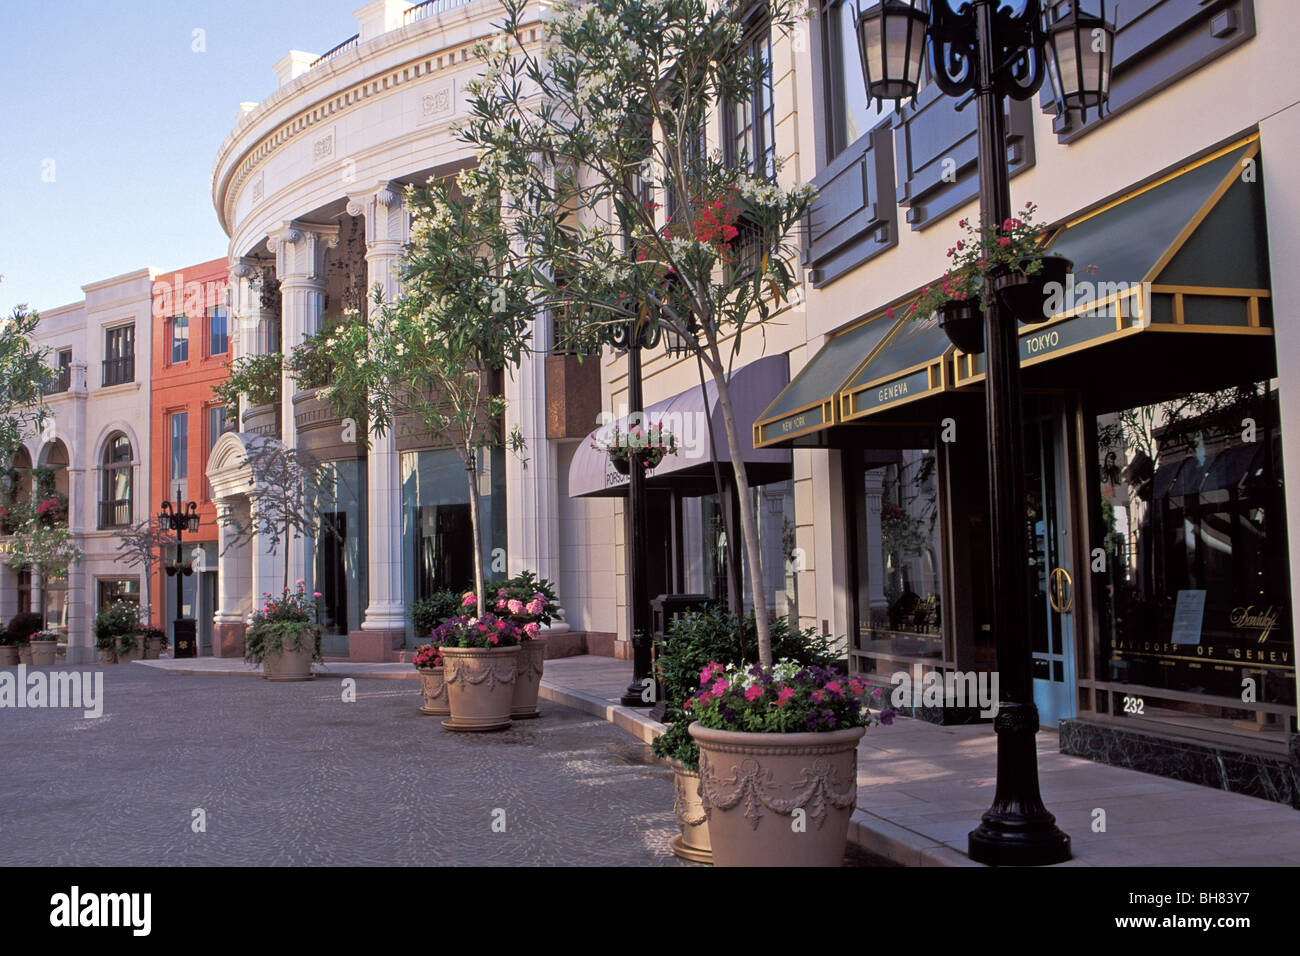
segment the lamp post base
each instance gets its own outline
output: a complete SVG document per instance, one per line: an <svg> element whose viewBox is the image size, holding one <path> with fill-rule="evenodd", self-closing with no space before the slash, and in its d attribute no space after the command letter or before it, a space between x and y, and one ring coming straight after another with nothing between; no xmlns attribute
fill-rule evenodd
<svg viewBox="0 0 1300 956"><path fill-rule="evenodd" d="M968 834L968 855L972 861L991 866L1041 866L1062 863L1072 858L1070 837L1055 826L1054 815L1044 811L1042 816L1029 817L990 813L986 814L982 824Z"/></svg>

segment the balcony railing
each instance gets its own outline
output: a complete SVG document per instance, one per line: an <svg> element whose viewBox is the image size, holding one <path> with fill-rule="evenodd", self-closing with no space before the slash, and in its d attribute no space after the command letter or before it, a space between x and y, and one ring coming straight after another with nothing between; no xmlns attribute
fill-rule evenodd
<svg viewBox="0 0 1300 956"><path fill-rule="evenodd" d="M132 521L132 499L123 500L112 500L100 502L100 514L99 527L104 528L124 527L130 525Z"/></svg>
<svg viewBox="0 0 1300 956"><path fill-rule="evenodd" d="M43 393L47 396L64 393L69 391L71 382L71 369L68 367L62 367L58 371L55 377L43 387Z"/></svg>
<svg viewBox="0 0 1300 956"><path fill-rule="evenodd" d="M359 41L359 34L355 34L326 52L311 63L309 69L317 66L348 50L355 48Z"/></svg>
<svg viewBox="0 0 1300 956"><path fill-rule="evenodd" d="M106 387L134 381L134 354L102 361L102 385Z"/></svg>
<svg viewBox="0 0 1300 956"><path fill-rule="evenodd" d="M405 11L404 16L404 26L467 4L474 0L427 0Z"/></svg>

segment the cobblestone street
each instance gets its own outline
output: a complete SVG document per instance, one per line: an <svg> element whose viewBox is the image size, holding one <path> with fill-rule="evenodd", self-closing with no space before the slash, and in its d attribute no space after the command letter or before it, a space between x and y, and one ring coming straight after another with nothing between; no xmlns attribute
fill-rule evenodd
<svg viewBox="0 0 1300 956"><path fill-rule="evenodd" d="M666 846L674 833L671 775L642 744L603 720L542 701L543 718L491 735L462 735L442 729L439 719L418 714L418 683L358 680L356 703L344 703L339 679L274 685L253 677L185 676L127 664L105 669L103 717L84 720L81 711L49 709L0 710L0 865L469 864L677 865ZM206 812L206 833L190 829L196 808ZM505 832L492 831L495 810L504 811Z"/></svg>

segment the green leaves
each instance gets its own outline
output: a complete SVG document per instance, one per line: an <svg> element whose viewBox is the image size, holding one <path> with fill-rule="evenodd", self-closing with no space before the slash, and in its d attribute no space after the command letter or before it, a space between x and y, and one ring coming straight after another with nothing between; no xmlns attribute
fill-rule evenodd
<svg viewBox="0 0 1300 956"><path fill-rule="evenodd" d="M0 317L0 459L7 464L22 441L42 426L46 413L43 403L44 387L54 379L54 373L48 364L49 349L34 342L40 315L19 304L8 317Z"/></svg>

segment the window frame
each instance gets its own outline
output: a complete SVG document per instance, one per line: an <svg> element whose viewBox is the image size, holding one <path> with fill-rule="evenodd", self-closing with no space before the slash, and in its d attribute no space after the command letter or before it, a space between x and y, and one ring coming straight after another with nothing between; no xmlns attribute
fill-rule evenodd
<svg viewBox="0 0 1300 956"><path fill-rule="evenodd" d="M183 498L188 492L188 464L189 460L188 447L189 436L188 425L188 409L176 409L167 413L168 458L167 469L169 499L175 494L179 483L184 482L186 487L181 491ZM180 437L180 460L185 473L179 476L176 474L177 448L176 422L178 418L184 421L183 433Z"/></svg>
<svg viewBox="0 0 1300 956"><path fill-rule="evenodd" d="M135 338L135 322L130 322L104 327L104 356L101 366L101 387L109 387L134 382Z"/></svg>
<svg viewBox="0 0 1300 956"><path fill-rule="evenodd" d="M777 161L775 137L775 86L773 74L773 49L770 20L761 9L749 16L740 45L732 55L754 56L759 46L765 46L768 66L765 77L751 92L751 98L747 106L751 118L748 125L746 148L754 152L743 159L737 152L737 139L741 132L736 127L735 111L740 104L733 102L724 103L722 125L724 153L727 165L734 168L744 166L750 174L771 182L777 179ZM762 108L761 95L765 91L767 95L767 111ZM767 119L765 131L763 119L766 112ZM762 139L765 133L770 139Z"/></svg>
<svg viewBox="0 0 1300 956"><path fill-rule="evenodd" d="M129 526L134 516L134 469L135 449L130 437L123 432L118 431L106 442L100 462L101 475L99 505L98 528L105 529ZM120 471L126 471L127 497L123 499L108 497L115 473ZM124 461L112 461L110 457L119 440L127 442L128 458ZM115 506L126 501L126 520L119 522L115 518L111 520L106 517L111 513L115 513Z"/></svg>
<svg viewBox="0 0 1300 956"><path fill-rule="evenodd" d="M189 316L185 314L171 316L167 323L168 335L168 365L176 365L185 363L189 361L190 327ZM184 322L185 338L178 343L177 330L181 327L178 323ZM183 345L184 351L184 357L177 358L177 344Z"/></svg>
<svg viewBox="0 0 1300 956"><path fill-rule="evenodd" d="M206 351L206 357L212 357L229 354L229 314L226 306L222 305L209 306L205 311ZM223 323L223 329L221 336L224 346L220 351L214 350L214 319L218 317L218 313Z"/></svg>

